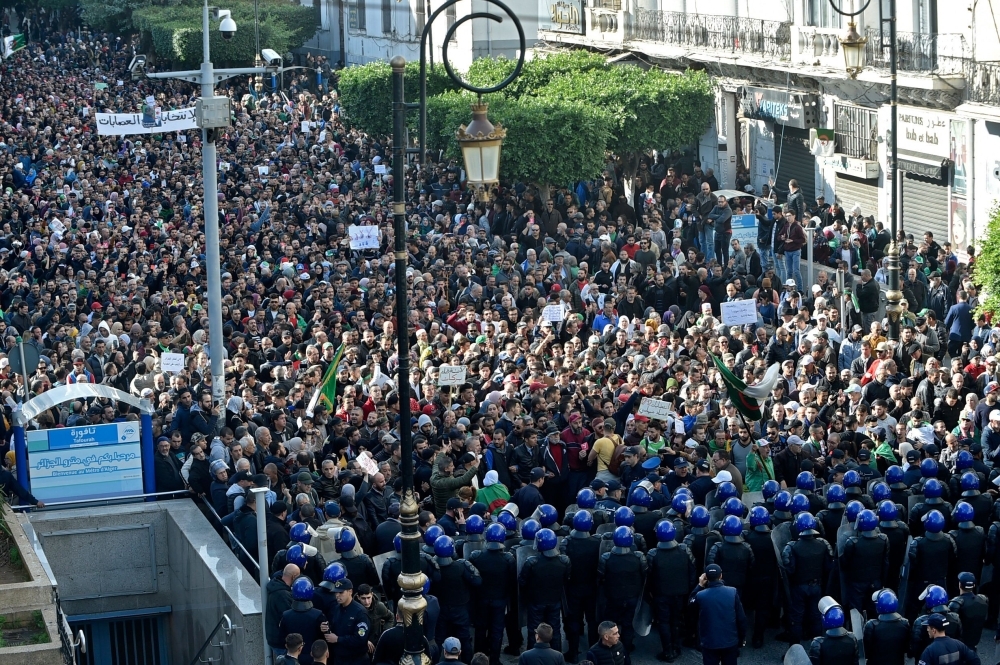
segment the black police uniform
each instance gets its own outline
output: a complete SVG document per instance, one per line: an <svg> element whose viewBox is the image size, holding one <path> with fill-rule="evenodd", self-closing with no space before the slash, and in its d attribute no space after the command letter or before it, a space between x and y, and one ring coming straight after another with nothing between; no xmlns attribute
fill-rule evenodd
<svg viewBox="0 0 1000 665"><path fill-rule="evenodd" d="M363 606L355 600L345 606L337 604L328 612L329 627L330 631L337 636L337 641L330 645L332 661L340 665L369 665L368 649L370 625L367 613ZM305 643L311 645L311 640Z"/></svg>
<svg viewBox="0 0 1000 665"><path fill-rule="evenodd" d="M288 634L297 633L301 635L305 644L311 645L317 639L322 639L321 624L326 620L326 616L309 601L293 601L291 609L285 611L279 623L279 630L280 640L283 645ZM299 658L302 665L312 665L313 661L310 653L304 648Z"/></svg>
<svg viewBox="0 0 1000 665"><path fill-rule="evenodd" d="M909 550L909 569L908 588L914 593L908 593L907 604L907 614L912 617L919 608L918 594L932 584L947 588L949 573L955 571L955 564L957 556L957 548L951 536L945 533L931 533L914 539Z"/></svg>
<svg viewBox="0 0 1000 665"><path fill-rule="evenodd" d="M347 573L347 578L351 580L354 588L356 589L362 584L367 584L374 589L378 589L381 584L381 580L372 560L367 554L356 555L352 552L346 552L341 554L340 562L344 567Z"/></svg>
<svg viewBox="0 0 1000 665"><path fill-rule="evenodd" d="M915 657L923 652L930 645L932 641L927 631L927 624L931 614L942 614L949 623L945 628L946 636L957 640L961 640L962 630L961 621L957 614L948 610L942 605L935 610L940 610L919 616L914 622L911 630L910 653Z"/></svg>
<svg viewBox="0 0 1000 665"><path fill-rule="evenodd" d="M717 564L722 568L724 576L723 581L726 586L736 588L741 598L745 597L745 588L754 566L754 552L741 536L727 536L722 542L714 544L706 556L706 565Z"/></svg>
<svg viewBox="0 0 1000 665"><path fill-rule="evenodd" d="M962 496L961 500L967 502L973 507L974 513L973 523L985 530L989 527L993 505L993 501L990 495L977 492L968 496Z"/></svg>
<svg viewBox="0 0 1000 665"><path fill-rule="evenodd" d="M866 657L870 662L882 665L904 665L910 638L910 626L908 621L897 613L879 615L876 619L866 621L863 632L863 641Z"/></svg>
<svg viewBox="0 0 1000 665"><path fill-rule="evenodd" d="M856 609L862 613L872 604L871 597L873 591L883 588L889 562L889 540L884 534L874 531L854 535L847 540L840 558L841 570L845 583L845 595L844 602L849 609Z"/></svg>
<svg viewBox="0 0 1000 665"><path fill-rule="evenodd" d="M833 550L827 542L815 536L807 534L786 545L782 553L782 565L786 572L790 589L789 609L790 629L793 643L801 642L803 635L810 637L818 632L821 621L818 609L818 602L822 596L825 582L829 577L833 559Z"/></svg>
<svg viewBox="0 0 1000 665"><path fill-rule="evenodd" d="M985 595L977 594L972 591L968 591L952 599L949 604L949 610L957 615L961 621L962 631L962 641L972 649L976 649L981 639L983 630L987 621L989 602Z"/></svg>
<svg viewBox="0 0 1000 665"><path fill-rule="evenodd" d="M972 573L978 582L981 578L986 552L986 535L983 528L973 525L964 527L960 526L949 533L956 545L956 566L955 571ZM956 575L950 575L949 580L949 593L954 594L958 592Z"/></svg>
<svg viewBox="0 0 1000 665"><path fill-rule="evenodd" d="M780 582L777 556L772 540L770 530L765 527L756 527L748 533L746 540L753 553L754 559L754 566L746 587L747 595L741 595L746 611L755 611L754 620L753 645L758 648L763 645L763 637L775 604L775 598Z"/></svg>
<svg viewBox="0 0 1000 665"><path fill-rule="evenodd" d="M812 665L856 665L859 661L859 654L857 638L843 627L826 630L824 635L814 638L810 644L809 657Z"/></svg>
<svg viewBox="0 0 1000 665"><path fill-rule="evenodd" d="M575 661L579 652L579 642L583 633L584 619L587 624L587 644L592 644L598 641L596 610L597 604L597 571L600 552L601 538L590 534L574 531L560 543L560 551L569 558L571 566L570 578L572 582L566 589L567 609L565 621L568 644L567 658L571 661Z"/></svg>
<svg viewBox="0 0 1000 665"><path fill-rule="evenodd" d="M837 503L830 506L816 514L816 520L823 527L823 531L828 537L828 542L836 549L836 534L843 521L845 510L844 504Z"/></svg>
<svg viewBox="0 0 1000 665"><path fill-rule="evenodd" d="M642 535L642 544L639 548L645 553L647 546L651 547L655 545L656 541L655 530L656 525L663 517L663 513L658 510L650 510L641 506L632 506L636 517L633 526L636 536ZM639 544L637 537L637 546Z"/></svg>
<svg viewBox="0 0 1000 665"><path fill-rule="evenodd" d="M647 554L649 576L647 589L650 596L663 653L668 656L679 654L684 633L684 616L687 599L697 582L698 574L693 554L685 544L674 541L671 546L664 547L662 542Z"/></svg>
<svg viewBox="0 0 1000 665"><path fill-rule="evenodd" d="M568 557L558 553L554 556L547 556L542 553L536 553L525 561L518 576L518 586L520 593L520 600L525 606L527 622L527 649L534 647L534 629L541 623L547 623L553 627L552 644L562 645L561 624L563 598L569 584L571 569L571 563Z"/></svg>
<svg viewBox="0 0 1000 665"><path fill-rule="evenodd" d="M944 635L933 640L919 656L919 664L924 665L980 665L981 661L976 652L972 650L961 642Z"/></svg>
<svg viewBox="0 0 1000 665"><path fill-rule="evenodd" d="M683 543L690 549L695 558L696 566L696 570L703 571L705 567L705 561L707 537L710 533L709 527L692 527L689 534L683 539Z"/></svg>
<svg viewBox="0 0 1000 665"><path fill-rule="evenodd" d="M885 587L897 592L900 584L901 567L907 556L907 545L910 535L908 526L902 520L895 520L891 522L881 520L878 527L882 533L887 536L889 543L889 563L885 578Z"/></svg>
<svg viewBox="0 0 1000 665"><path fill-rule="evenodd" d="M402 597L402 590L398 584L398 578L402 571L402 558L397 554L385 560L382 567L381 574L382 588L388 600L395 606ZM420 557L420 570L432 584L440 580L440 570L433 558L421 552Z"/></svg>
<svg viewBox="0 0 1000 665"><path fill-rule="evenodd" d="M924 535L925 530L922 519L926 514L933 510L938 510L945 517L945 522L944 531L950 530L952 508L951 504L947 503L940 499L925 499L925 501L917 504L910 510L908 522L911 534L915 538Z"/></svg>
<svg viewBox="0 0 1000 665"><path fill-rule="evenodd" d="M503 639L505 618L511 595L516 583L516 559L512 553L499 549L482 549L472 553L468 561L477 569L483 581L481 587L473 604L475 632L475 644L478 650L486 652L489 657L491 665L499 665Z"/></svg>
<svg viewBox="0 0 1000 665"><path fill-rule="evenodd" d="M631 650L634 640L633 618L642 594L647 570L646 557L642 552L616 547L602 555L598 565L598 578L605 600L603 620L613 621L619 626L622 642L627 650Z"/></svg>
<svg viewBox="0 0 1000 665"><path fill-rule="evenodd" d="M462 653L471 653L471 619L470 608L472 588L481 586L482 580L476 568L466 560L437 557L436 560L440 568L440 581L431 587L440 604L440 616L436 625L435 637L437 644L442 645L446 637L456 637L462 644Z"/></svg>

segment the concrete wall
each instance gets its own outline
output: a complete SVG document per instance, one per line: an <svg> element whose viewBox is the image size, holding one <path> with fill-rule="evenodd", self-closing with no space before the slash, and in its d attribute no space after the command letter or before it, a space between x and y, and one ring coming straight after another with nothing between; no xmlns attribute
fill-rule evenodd
<svg viewBox="0 0 1000 665"><path fill-rule="evenodd" d="M169 643L170 662L189 663L224 614L228 615L235 628L231 645L221 655L216 648L206 655L223 657L219 662L234 665L260 665L264 662L260 591L255 577L246 571L191 500L172 501L35 512L28 516L56 580L58 593L64 613L69 616L121 613L170 607L166 620Z"/></svg>

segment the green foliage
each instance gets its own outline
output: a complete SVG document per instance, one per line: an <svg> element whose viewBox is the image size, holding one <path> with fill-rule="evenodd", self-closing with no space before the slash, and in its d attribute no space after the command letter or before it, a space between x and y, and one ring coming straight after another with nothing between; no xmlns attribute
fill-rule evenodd
<svg viewBox="0 0 1000 665"><path fill-rule="evenodd" d="M138 10L148 4L143 0L80 0L83 21L94 28L119 32L126 32L133 27L132 16L134 11Z"/></svg>
<svg viewBox="0 0 1000 665"><path fill-rule="evenodd" d="M392 72L390 64L383 61L374 61L361 66L348 67L340 72L339 99L344 111L345 118L350 125L373 135L387 135L392 133ZM427 69L427 94L429 99L443 93L456 91L456 87L440 63ZM419 61L406 63L404 95L408 102L419 101ZM416 127L417 115L411 112L408 116L409 125Z"/></svg>
<svg viewBox="0 0 1000 665"><path fill-rule="evenodd" d="M193 66L202 61L202 4L182 4L171 7L148 5L134 11L131 16L134 27L150 36L156 56L173 64ZM259 3L259 30L261 47L283 53L301 46L313 36L318 25L314 9L293 4L284 0L266 0ZM232 40L223 40L213 20L210 35L210 46L213 63L218 66L250 66L255 58L256 40L254 32L254 9L252 0L230 0L225 6L231 10L239 28Z"/></svg>
<svg viewBox="0 0 1000 665"><path fill-rule="evenodd" d="M610 70L604 55L583 50L576 50L556 53L526 61L521 73L510 85L498 93L508 97L518 97L544 94L544 90L556 77L570 73L577 75L596 70ZM473 62L467 75L467 81L478 87L485 87L495 85L504 79L515 67L517 61L501 58L481 58Z"/></svg>
<svg viewBox="0 0 1000 665"><path fill-rule="evenodd" d="M985 233L977 244L977 256L972 279L980 291L980 304L977 309L977 313L986 313L992 315L995 323L1000 312L1000 204L996 204L991 211Z"/></svg>

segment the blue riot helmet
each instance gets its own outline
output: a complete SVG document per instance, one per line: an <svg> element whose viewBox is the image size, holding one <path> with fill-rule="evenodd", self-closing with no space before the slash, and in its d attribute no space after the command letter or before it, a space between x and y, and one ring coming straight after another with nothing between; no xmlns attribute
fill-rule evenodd
<svg viewBox="0 0 1000 665"><path fill-rule="evenodd" d="M780 490L780 484L775 480L766 480L762 489L763 498L766 500L773 498Z"/></svg>
<svg viewBox="0 0 1000 665"><path fill-rule="evenodd" d="M342 553L349 552L355 549L357 543L355 535L348 529L345 528L340 530L335 542L335 549L337 553Z"/></svg>
<svg viewBox="0 0 1000 665"><path fill-rule="evenodd" d="M339 581L347 576L346 568L339 562L333 562L326 567L323 574L323 581L332 583Z"/></svg>
<svg viewBox="0 0 1000 665"><path fill-rule="evenodd" d="M827 610L823 617L823 626L826 631L843 627L845 622L845 617L843 609L838 605Z"/></svg>
<svg viewBox="0 0 1000 665"><path fill-rule="evenodd" d="M742 518L745 508L741 500L736 497L729 497L723 504L724 515L733 515Z"/></svg>
<svg viewBox="0 0 1000 665"><path fill-rule="evenodd" d="M303 522L299 522L292 526L289 532L289 536L291 541L299 543L307 544L311 541L311 536L309 533L309 525Z"/></svg>
<svg viewBox="0 0 1000 665"><path fill-rule="evenodd" d="M534 541L536 535L541 528L540 524L537 520L529 519L523 522L521 526L521 538L525 541Z"/></svg>
<svg viewBox="0 0 1000 665"><path fill-rule="evenodd" d="M701 505L696 505L691 512L690 520L692 527L701 528L708 526L710 519L710 514L707 508Z"/></svg>
<svg viewBox="0 0 1000 665"><path fill-rule="evenodd" d="M496 523L492 523L485 529L485 538L488 543L504 543L506 539L506 530L502 524Z"/></svg>
<svg viewBox="0 0 1000 665"><path fill-rule="evenodd" d="M594 523L593 516L588 512L581 510L574 514L573 519L573 529L582 532L588 532L592 531Z"/></svg>
<svg viewBox="0 0 1000 665"><path fill-rule="evenodd" d="M878 525L878 519L874 511L869 510L864 510L858 515L855 530L862 533L874 532Z"/></svg>
<svg viewBox="0 0 1000 665"><path fill-rule="evenodd" d="M743 531L743 525L742 521L739 517L732 515L728 515L722 520L721 530L723 537L734 537L741 536Z"/></svg>
<svg viewBox="0 0 1000 665"><path fill-rule="evenodd" d="M398 553L402 553L402 541L401 534L397 533L393 539L393 544L394 550Z"/></svg>
<svg viewBox="0 0 1000 665"><path fill-rule="evenodd" d="M853 523L857 521L857 517L864 508L864 506L860 501L852 500L846 505L845 514L849 523Z"/></svg>
<svg viewBox="0 0 1000 665"><path fill-rule="evenodd" d="M875 603L877 613L880 615L892 614L898 612L898 599L895 593L890 589L880 589L873 594L873 600Z"/></svg>
<svg viewBox="0 0 1000 665"><path fill-rule="evenodd" d="M576 500L578 508L585 510L596 508L596 495L592 489L588 488L582 488L577 494Z"/></svg>
<svg viewBox="0 0 1000 665"><path fill-rule="evenodd" d="M886 481L891 487L904 484L904 470L898 465L893 465L887 468L885 476Z"/></svg>
<svg viewBox="0 0 1000 665"><path fill-rule="evenodd" d="M846 500L846 492L843 486L839 484L831 484L826 491L826 497L828 504L843 504Z"/></svg>
<svg viewBox="0 0 1000 665"><path fill-rule="evenodd" d="M980 483L978 475L975 473L970 471L962 474L960 481L962 496L974 496L979 494Z"/></svg>
<svg viewBox="0 0 1000 665"><path fill-rule="evenodd" d="M634 513L630 508L623 506L617 509L614 514L614 522L616 526L626 526L630 527L634 525L635 517Z"/></svg>
<svg viewBox="0 0 1000 665"><path fill-rule="evenodd" d="M634 536L631 527L627 526L618 526L613 533L613 542L615 547L625 548L629 548L633 547L634 541Z"/></svg>
<svg viewBox="0 0 1000 665"><path fill-rule="evenodd" d="M887 484L883 482L878 482L871 488L871 497L876 504L884 500L891 500L891 490Z"/></svg>
<svg viewBox="0 0 1000 665"><path fill-rule="evenodd" d="M293 600L298 601L311 601L313 597L314 589L313 583L308 577L300 576L293 581L291 588L291 592Z"/></svg>
<svg viewBox="0 0 1000 665"><path fill-rule="evenodd" d="M749 517L749 523L754 527L768 525L770 524L770 515L765 507L761 506L755 506L750 510Z"/></svg>
<svg viewBox="0 0 1000 665"><path fill-rule="evenodd" d="M923 600L927 609L932 610L936 607L949 605L949 596L947 592L943 587L936 585L930 585L919 595L919 600Z"/></svg>
<svg viewBox="0 0 1000 665"><path fill-rule="evenodd" d="M652 503L652 498L648 491L643 487L637 486L631 493L630 503L637 506L647 508L651 507Z"/></svg>
<svg viewBox="0 0 1000 665"><path fill-rule="evenodd" d="M807 471L801 471L796 478L796 488L800 490L811 491L815 490L815 478L811 472Z"/></svg>
<svg viewBox="0 0 1000 665"><path fill-rule="evenodd" d="M815 517L807 512L800 512L795 518L795 526L798 531L800 536L805 535L818 535L817 524Z"/></svg>
<svg viewBox="0 0 1000 665"><path fill-rule="evenodd" d="M536 535L535 541L537 550L547 556L555 556L559 554L557 549L558 542L556 535L551 529L543 528Z"/></svg>
<svg viewBox="0 0 1000 665"><path fill-rule="evenodd" d="M470 535L483 535L485 528L485 521L480 515L470 515L466 520L466 532Z"/></svg>
<svg viewBox="0 0 1000 665"><path fill-rule="evenodd" d="M655 531L658 542L666 542L675 541L676 537L676 528L670 520L665 519L656 524Z"/></svg>
<svg viewBox="0 0 1000 665"><path fill-rule="evenodd" d="M974 512L972 505L965 501L959 501L955 506L952 516L953 522L961 528L969 528L973 526Z"/></svg>
<svg viewBox="0 0 1000 665"><path fill-rule="evenodd" d="M503 526L507 531L512 532L517 531L517 520L515 516L509 512L503 511L496 518L497 522Z"/></svg>
<svg viewBox="0 0 1000 665"><path fill-rule="evenodd" d="M289 547L286 551L286 562L296 565L301 569L306 565L308 558L303 550L303 545L298 543Z"/></svg>
<svg viewBox="0 0 1000 665"><path fill-rule="evenodd" d="M856 470L852 469L844 473L843 482L844 488L860 487L862 482L860 474Z"/></svg>
<svg viewBox="0 0 1000 665"><path fill-rule="evenodd" d="M720 483L716 490L716 499L721 502L730 497L738 497L738 491L736 487L732 482L727 481Z"/></svg>
<svg viewBox="0 0 1000 665"><path fill-rule="evenodd" d="M898 510L896 505L892 501L886 500L878 504L877 508L879 520L882 522L890 522L898 519Z"/></svg>
<svg viewBox="0 0 1000 665"><path fill-rule="evenodd" d="M672 498L671 503L671 507L678 515L686 516L691 504L691 499L689 496L681 494L675 494Z"/></svg>
<svg viewBox="0 0 1000 665"><path fill-rule="evenodd" d="M970 451L964 450L960 450L956 457L956 469L960 472L974 467L974 458Z"/></svg>
<svg viewBox="0 0 1000 665"><path fill-rule="evenodd" d="M549 504L541 504L537 511L539 524L544 528L550 526L558 521L558 512L555 507Z"/></svg>
<svg viewBox="0 0 1000 665"><path fill-rule="evenodd" d="M794 515L803 512L809 512L810 508L810 502L808 496L801 494L796 494L791 497L790 512Z"/></svg>
<svg viewBox="0 0 1000 665"><path fill-rule="evenodd" d="M928 478L924 483L924 493L925 499L938 499L942 497L943 493L943 484L936 478Z"/></svg>
<svg viewBox="0 0 1000 665"><path fill-rule="evenodd" d="M427 527L423 536L425 544L432 547L437 539L445 534L443 528L436 524Z"/></svg>
<svg viewBox="0 0 1000 665"><path fill-rule="evenodd" d="M943 514L936 510L932 510L923 516L922 521L928 533L939 533L945 528L945 520Z"/></svg>
<svg viewBox="0 0 1000 665"><path fill-rule="evenodd" d="M455 555L455 550L454 541L451 537L445 536L441 536L434 542L434 551L436 556L442 558L453 558Z"/></svg>
<svg viewBox="0 0 1000 665"><path fill-rule="evenodd" d="M920 463L920 470L922 478L936 478L938 471L938 466L936 461L932 458L925 458Z"/></svg>
<svg viewBox="0 0 1000 665"><path fill-rule="evenodd" d="M774 507L776 512L785 512L789 511L791 504L792 496L787 490L782 490L774 497Z"/></svg>

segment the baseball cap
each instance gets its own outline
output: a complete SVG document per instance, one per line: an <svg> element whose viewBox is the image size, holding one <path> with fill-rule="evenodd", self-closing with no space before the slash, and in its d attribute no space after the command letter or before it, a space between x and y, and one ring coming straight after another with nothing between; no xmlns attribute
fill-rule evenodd
<svg viewBox="0 0 1000 665"><path fill-rule="evenodd" d="M990 421L1000 421L1000 411L995 410L990 413L989 418Z"/></svg>
<svg viewBox="0 0 1000 665"><path fill-rule="evenodd" d="M600 479L594 479L590 484L590 488L596 491L607 487L607 483Z"/></svg>
<svg viewBox="0 0 1000 665"><path fill-rule="evenodd" d="M447 637L443 643L443 649L445 653L452 655L460 654L462 649L460 641L454 637Z"/></svg>
<svg viewBox="0 0 1000 665"><path fill-rule="evenodd" d="M607 482L607 488L609 492L619 491L623 488L620 482L616 480L611 480Z"/></svg>
<svg viewBox="0 0 1000 665"><path fill-rule="evenodd" d="M713 480L714 484L720 484L724 482L731 482L733 478L731 472L724 470L717 473Z"/></svg>
<svg viewBox="0 0 1000 665"><path fill-rule="evenodd" d="M469 507L460 498L456 497L452 497L447 500L446 509L451 510L466 508Z"/></svg>
<svg viewBox="0 0 1000 665"><path fill-rule="evenodd" d="M720 579L722 574L722 570L720 566L716 564L709 564L705 569L705 573L708 579L712 581Z"/></svg>
<svg viewBox="0 0 1000 665"><path fill-rule="evenodd" d="M530 474L530 478L531 482L536 482L541 479L544 478L545 474L544 470L540 467L536 467L531 470Z"/></svg>
<svg viewBox="0 0 1000 665"><path fill-rule="evenodd" d="M1000 389L1000 385L995 381L990 381L986 386L984 391L986 395L995 392Z"/></svg>
<svg viewBox="0 0 1000 665"><path fill-rule="evenodd" d="M675 469L688 466L689 464L685 458L679 456L673 461L673 466Z"/></svg>
<svg viewBox="0 0 1000 665"><path fill-rule="evenodd" d="M296 478L298 482L305 484L313 484L313 478L311 474L307 471L303 471L298 474Z"/></svg>
<svg viewBox="0 0 1000 665"><path fill-rule="evenodd" d="M796 284L795 280L790 278L785 281L785 286L788 287L795 288Z"/></svg>
<svg viewBox="0 0 1000 665"><path fill-rule="evenodd" d="M858 460L869 460L871 456L870 450L863 449L858 452Z"/></svg>
<svg viewBox="0 0 1000 665"><path fill-rule="evenodd" d="M707 460L701 459L695 465L698 470L709 470L709 464Z"/></svg>
<svg viewBox="0 0 1000 665"><path fill-rule="evenodd" d="M638 456L639 452L639 448L636 446L627 446L624 451L624 455L633 455Z"/></svg>
<svg viewBox="0 0 1000 665"><path fill-rule="evenodd" d="M941 614L935 613L929 616L927 620L927 626L939 630L943 630L949 623L945 616Z"/></svg>
<svg viewBox="0 0 1000 665"><path fill-rule="evenodd" d="M861 393L862 391L861 387L857 384L852 384L845 389L845 394L850 394Z"/></svg>
<svg viewBox="0 0 1000 665"><path fill-rule="evenodd" d="M334 583L334 592L340 592L353 589L353 584L349 578L346 577L339 580Z"/></svg>

